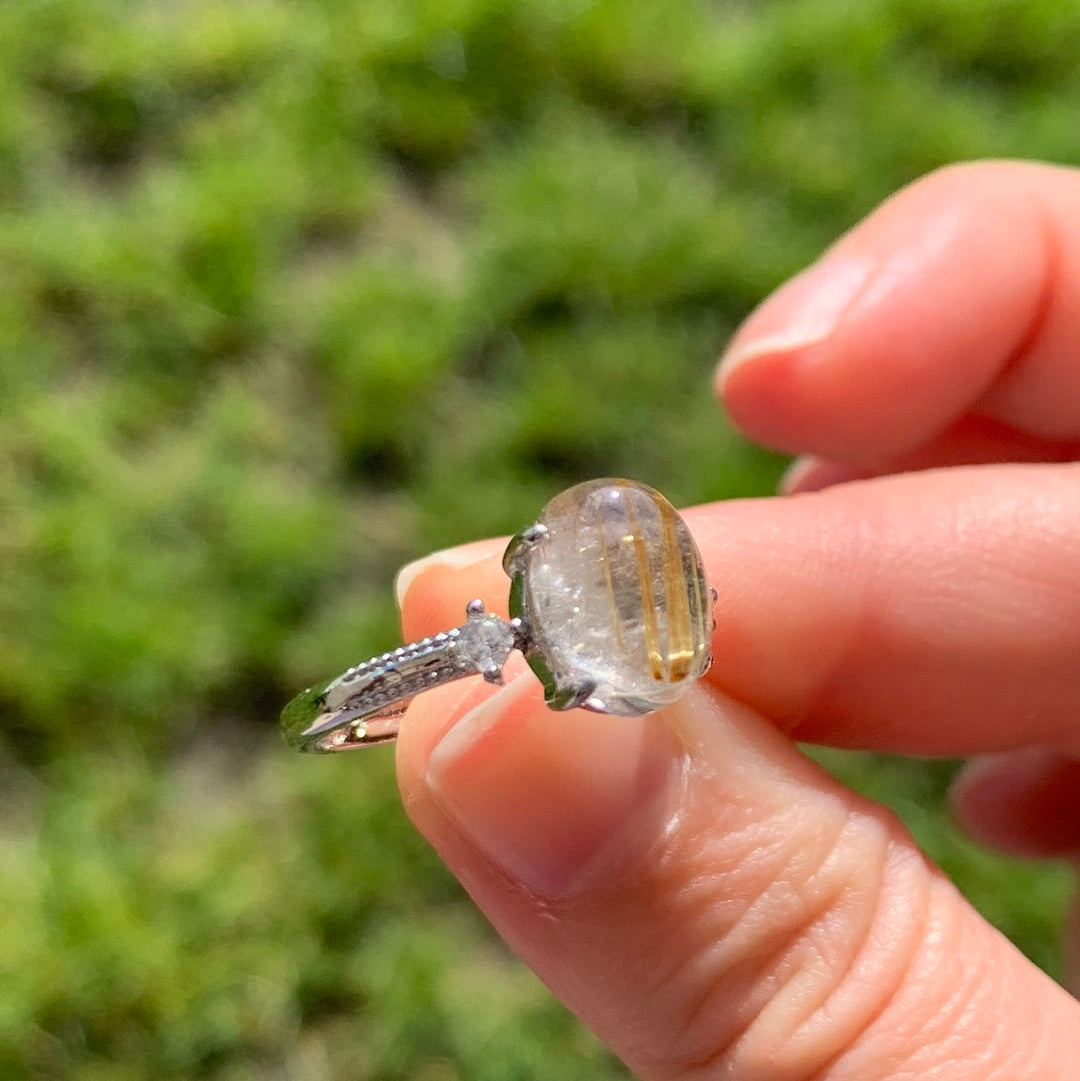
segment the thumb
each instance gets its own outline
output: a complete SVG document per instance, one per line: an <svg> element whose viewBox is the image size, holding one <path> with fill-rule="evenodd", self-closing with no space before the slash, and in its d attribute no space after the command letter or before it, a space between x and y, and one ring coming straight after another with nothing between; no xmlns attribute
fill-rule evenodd
<svg viewBox="0 0 1080 1081"><path fill-rule="evenodd" d="M548 710L533 674L524 671L494 695L484 684L458 684L422 695L411 705L399 742L399 779L408 812L507 941L558 995L643 1079L764 1078L786 1081L950 1076L951 1081L1073 1077L1080 1050L1080 1006L992 929L922 857L892 815L843 788L807 760L766 721L702 683L663 713L633 719ZM467 591L471 573L428 567L421 596L405 598L406 622L416 628L420 611L441 611L444 599Z"/></svg>

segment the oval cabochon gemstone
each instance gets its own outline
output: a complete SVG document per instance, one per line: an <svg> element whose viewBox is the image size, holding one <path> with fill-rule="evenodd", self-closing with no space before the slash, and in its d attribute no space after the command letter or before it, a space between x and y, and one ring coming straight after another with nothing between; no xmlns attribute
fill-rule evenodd
<svg viewBox="0 0 1080 1081"><path fill-rule="evenodd" d="M507 554L514 568L518 612L529 626L534 666L545 681L552 704L580 704L609 713L632 715L650 712L673 702L709 667L712 628L711 598L700 555L683 520L665 496L644 484L623 479L602 479L581 484L564 491L546 506L538 522L538 535ZM582 690L590 691L582 704Z"/></svg>

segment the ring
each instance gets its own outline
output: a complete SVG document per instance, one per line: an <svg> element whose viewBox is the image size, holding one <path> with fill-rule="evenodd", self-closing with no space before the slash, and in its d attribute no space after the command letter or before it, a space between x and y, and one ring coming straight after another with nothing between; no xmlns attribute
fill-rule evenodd
<svg viewBox="0 0 1080 1081"><path fill-rule="evenodd" d="M502 563L510 579L509 622L487 612L481 600L469 602L464 624L373 658L351 668L327 684L305 690L286 706L280 722L285 740L298 751L331 752L370 746L395 739L408 702L418 693L473 674L501 684L503 667L512 649L521 651L544 687L546 703L555 711L575 708L626 716L647 714L675 702L710 666L715 594L708 586L700 553L683 519L664 495L637 481L607 478L579 484L554 497L534 523L511 539Z"/></svg>

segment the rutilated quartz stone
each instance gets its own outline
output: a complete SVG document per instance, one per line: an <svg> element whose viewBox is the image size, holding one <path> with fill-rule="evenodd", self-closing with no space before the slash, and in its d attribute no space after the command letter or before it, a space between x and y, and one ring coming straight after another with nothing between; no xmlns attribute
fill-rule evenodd
<svg viewBox="0 0 1080 1081"><path fill-rule="evenodd" d="M645 484L621 479L602 479L578 485L560 494L546 506L535 527L514 539L505 560L513 579L512 612L524 621L529 637L528 660L544 683L549 703L558 708L581 705L608 713L634 715L650 712L673 702L709 667L712 628L711 599L700 555L684 521L666 498Z"/></svg>

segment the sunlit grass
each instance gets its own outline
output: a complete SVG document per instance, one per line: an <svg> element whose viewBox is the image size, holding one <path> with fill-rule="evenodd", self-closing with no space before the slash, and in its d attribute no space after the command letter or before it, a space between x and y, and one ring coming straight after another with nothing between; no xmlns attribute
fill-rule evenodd
<svg viewBox="0 0 1080 1081"><path fill-rule="evenodd" d="M729 332L758 299L897 186L950 160L1002 153L1079 162L1080 21L1066 5L1008 0L972 5L905 0L655 4L655 0L247 1L43 0L0 8L0 708L5 736L0 755L0 1074L83 1081L300 1079L615 1078L625 1074L502 948L403 818L387 754L335 762L292 757L277 742L275 712L299 688L395 641L390 581L398 564L446 543L517 529L562 485L605 472L640 476L681 502L771 492L783 462L739 441L710 401L710 367ZM919 838L990 917L1051 971L1068 876L996 860L958 839L942 809L946 767L829 754L832 769L900 810Z"/></svg>

